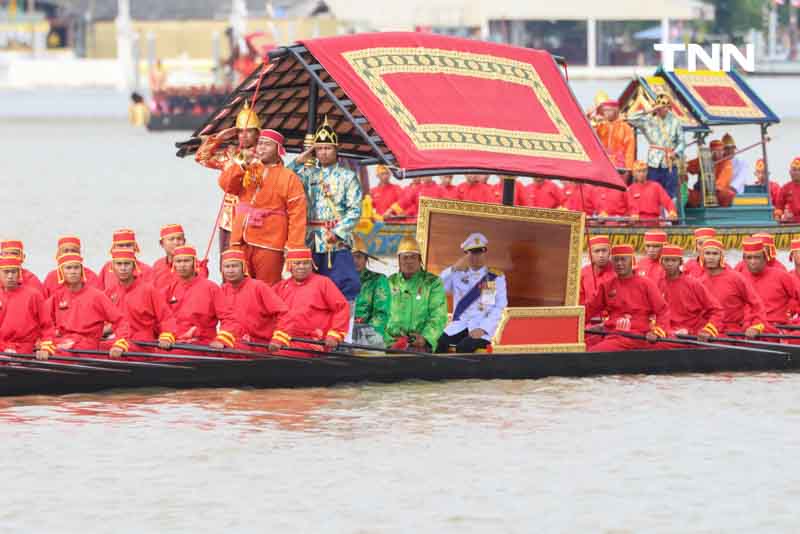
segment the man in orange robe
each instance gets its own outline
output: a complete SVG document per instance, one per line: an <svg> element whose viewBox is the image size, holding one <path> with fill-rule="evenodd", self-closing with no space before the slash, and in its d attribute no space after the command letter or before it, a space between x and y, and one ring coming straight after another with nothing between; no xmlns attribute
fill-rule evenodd
<svg viewBox="0 0 800 534"><path fill-rule="evenodd" d="M113 232L112 239L112 245L110 251L116 249L131 249L136 255L141 251L136 240L135 232L131 229L120 229ZM113 259L110 260L101 268L99 276L99 288L104 291L108 289L113 289L118 282L118 277L114 270ZM137 259L138 278L149 279L152 272L152 267Z"/></svg>
<svg viewBox="0 0 800 534"><path fill-rule="evenodd" d="M274 286L276 293L286 304L289 311L280 318L269 349L274 352L285 346L310 350L308 356L321 347L293 340L294 336L324 341L326 350L333 350L343 341L348 331L350 318L348 303L343 294L329 278L313 272L314 265L310 249L301 249L287 253L287 267L292 275ZM287 355L298 356L303 355L290 351Z"/></svg>
<svg viewBox="0 0 800 534"><path fill-rule="evenodd" d="M665 277L665 273L660 261L662 249L667 243L667 234L660 230L646 231L644 237L645 256L639 259L635 267L636 273L640 276L648 277L660 287Z"/></svg>
<svg viewBox="0 0 800 534"><path fill-rule="evenodd" d="M30 286L21 285L21 268L22 263L20 258L9 256L0 256L0 352L29 354L33 352L35 344L40 338L45 325L41 315L44 299L41 294Z"/></svg>
<svg viewBox="0 0 800 534"><path fill-rule="evenodd" d="M747 336L753 338L766 329L768 325L763 302L751 285L738 273L731 269L727 269L725 265L724 249L722 243L715 239L707 239L702 246L701 262L705 272L700 281L720 303L723 308L722 328L719 332L735 330L739 331L744 330Z"/></svg>
<svg viewBox="0 0 800 534"><path fill-rule="evenodd" d="M379 181L378 185L370 189L369 194L372 199L373 208L376 213L382 216L400 199L402 189L399 185L391 183L391 172L385 165L376 165L376 175Z"/></svg>
<svg viewBox="0 0 800 534"><path fill-rule="evenodd" d="M722 327L723 310L721 305L699 280L681 271L683 251L681 247L674 245L665 245L661 252L661 263L665 273L665 277L660 288L669 307L670 313L670 327L669 332L676 334L698 335L702 341L707 341L709 337L717 337Z"/></svg>
<svg viewBox="0 0 800 534"><path fill-rule="evenodd" d="M110 356L117 357L128 349L127 337L127 329L122 316L103 292L94 287L87 285L83 270L83 259L78 254L64 254L58 258L59 288L43 303L42 316L47 327L43 333L37 357L44 359L66 349L98 350L105 326L108 322L117 338L109 352Z"/></svg>
<svg viewBox="0 0 800 534"><path fill-rule="evenodd" d="M800 223L800 156L794 158L791 163L789 171L791 180L781 187L775 207L775 214L776 218L785 223Z"/></svg>
<svg viewBox="0 0 800 534"><path fill-rule="evenodd" d="M566 200L562 189L551 180L547 180L539 177L534 177L532 183L525 187L526 193L526 197L524 202L524 206L553 209L561 208Z"/></svg>
<svg viewBox="0 0 800 534"><path fill-rule="evenodd" d="M80 255L82 246L80 238L76 236L63 236L58 239L55 259L64 254L73 254ZM49 297L60 287L59 281L58 269L56 268L48 273L43 283L45 299ZM98 275L84 265L83 270L87 285L100 288L100 283Z"/></svg>
<svg viewBox="0 0 800 534"><path fill-rule="evenodd" d="M229 162L242 158L249 158L253 156L261 128L261 121L255 112L251 109L246 101L242 108L237 115L235 126L209 136L200 136L201 144L195 155L196 162L208 168L222 171ZM220 251L226 250L229 246L235 207L237 200L237 195L225 194L223 200L223 207L218 223L220 231L219 243ZM238 138L238 145L222 146L234 137Z"/></svg>
<svg viewBox="0 0 800 534"><path fill-rule="evenodd" d="M722 207L727 207L731 205L736 194L736 190L731 185L734 174L734 169L732 159L725 159L724 152L724 144L719 140L712 140L709 146L714 164L715 180L715 187L718 204ZM698 185L689 193L688 205L695 207L700 206L700 190ZM695 158L687 163L687 172L700 176L700 166L699 159Z"/></svg>
<svg viewBox="0 0 800 534"><path fill-rule="evenodd" d="M597 235L589 238L590 263L582 268L580 275L581 284L580 287L580 304L585 305L593 298L602 284L616 276L612 265L610 261L610 241L608 235Z"/></svg>
<svg viewBox="0 0 800 534"><path fill-rule="evenodd" d="M697 278L703 277L704 270L699 260L703 243L708 239L716 238L716 230L712 228L697 228L693 232L695 243L695 251L698 257L691 258L683 263L682 271L685 275Z"/></svg>
<svg viewBox="0 0 800 534"><path fill-rule="evenodd" d="M742 273L744 278L749 282L763 302L767 321L773 324L786 324L800 309L800 296L792 276L785 271L768 266L768 254L764 243L761 239L755 237L744 240L742 244L743 260L747 269Z"/></svg>
<svg viewBox="0 0 800 534"><path fill-rule="evenodd" d="M197 254L194 247L186 245L176 248L173 254L173 268L176 276L166 290L164 295L169 309L169 316L162 326L163 330L159 337L159 347L170 351L175 342L208 345L216 341L215 346L233 348L236 342L236 337L232 332L221 329L217 332L217 323L221 320L225 321L231 319L226 315L230 312L224 306L219 287L213 282L198 275Z"/></svg>
<svg viewBox="0 0 800 534"><path fill-rule="evenodd" d="M640 349L657 348L651 343L666 336L666 329L670 326L669 309L656 284L647 277L638 276L633 272L634 250L631 245L618 245L611 248L612 263L617 277L601 285L594 298L590 300L586 308L586 318L603 315L605 331L611 332L589 348L589 352L611 352ZM645 336L646 340L633 339L613 334L616 332L631 333Z"/></svg>
<svg viewBox="0 0 800 534"><path fill-rule="evenodd" d="M19 258L23 264L25 259L24 248L22 241L16 240L8 240L0 242L0 255L5 256L10 256ZM44 296L45 293L43 285L39 279L33 272L21 267L21 283L34 289Z"/></svg>
<svg viewBox="0 0 800 534"><path fill-rule="evenodd" d="M619 103L615 100L608 100L600 104L599 111L603 118L596 126L596 132L603 146L605 147L611 161L618 169L631 169L635 158L635 136L633 128L625 121L619 118Z"/></svg>
<svg viewBox="0 0 800 534"><path fill-rule="evenodd" d="M186 241L184 230L180 224L169 224L161 227L159 243L165 253L165 256L155 261L152 267L151 281L156 289L163 293L176 277L172 264L174 252L178 247L185 245ZM207 262L198 262L198 275L207 279L209 274L207 266Z"/></svg>
<svg viewBox="0 0 800 534"><path fill-rule="evenodd" d="M633 163L633 182L628 189L628 202L632 219L642 221L642 224L654 226L660 224L656 220L662 218L662 210L666 212L666 219L677 220L677 214L674 204L662 186L656 180L647 180L648 166L643 162L638 160Z"/></svg>
<svg viewBox="0 0 800 534"><path fill-rule="evenodd" d="M224 281L221 287L222 302L227 311L220 325L220 330L232 332L240 344L246 341L268 344L274 339L280 341L286 338L279 333L275 335L275 329L278 321L288 310L286 305L269 285L259 280L251 278L248 274L246 256L241 250L229 249L222 254L222 273ZM251 349L249 345L243 344L240 348Z"/></svg>
<svg viewBox="0 0 800 534"><path fill-rule="evenodd" d="M225 169L219 179L219 184L226 193L236 195L238 199L230 243L244 252L248 262L248 270L255 278L270 284L280 281L284 259L284 251L301 248L305 245L307 201L303 184L295 173L283 165L282 157L285 153L283 146L283 136L274 130L262 130L256 149L257 159L247 163L243 166L231 161L227 163Z"/></svg>
<svg viewBox="0 0 800 534"><path fill-rule="evenodd" d="M105 294L123 318L127 326L128 340L140 340L151 341L158 338L162 332L169 315L169 309L162 294L144 277L139 269L140 264L132 249L111 249L113 273L117 281L105 288ZM148 350L137 347L137 350Z"/></svg>

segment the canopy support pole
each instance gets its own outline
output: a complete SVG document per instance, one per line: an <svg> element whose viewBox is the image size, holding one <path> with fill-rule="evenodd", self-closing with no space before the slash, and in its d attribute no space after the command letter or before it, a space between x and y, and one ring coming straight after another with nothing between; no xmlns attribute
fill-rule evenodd
<svg viewBox="0 0 800 534"><path fill-rule="evenodd" d="M764 186L769 205L772 205L772 201L770 193L770 176L769 169L766 146L767 142L767 130L770 124L761 124L762 157L764 164Z"/></svg>
<svg viewBox="0 0 800 534"><path fill-rule="evenodd" d="M515 197L515 190L516 176L502 176L503 185L502 204L508 206L514 206Z"/></svg>
<svg viewBox="0 0 800 534"><path fill-rule="evenodd" d="M318 87L314 77L309 77L309 95L308 102L307 125L307 131L304 140L304 148L307 150L313 147L317 124Z"/></svg>

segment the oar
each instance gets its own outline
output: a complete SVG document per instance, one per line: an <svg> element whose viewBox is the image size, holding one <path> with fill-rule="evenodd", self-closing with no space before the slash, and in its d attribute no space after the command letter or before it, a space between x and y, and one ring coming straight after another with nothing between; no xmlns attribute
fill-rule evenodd
<svg viewBox="0 0 800 534"><path fill-rule="evenodd" d="M779 339L793 339L795 340L800 339L800 335L783 334L771 333L759 333L756 337L760 338ZM745 337L745 332L726 332L725 335L733 337Z"/></svg>
<svg viewBox="0 0 800 534"><path fill-rule="evenodd" d="M251 362L255 360L237 359L239 360L210 356L199 356L179 354L152 353L142 352L131 352L129 351L122 354L132 357L155 358L167 358L184 362L189 361L213 361L218 362L222 361L231 362ZM66 349L66 352L78 354L103 355L107 355L108 351L94 350L82 350Z"/></svg>
<svg viewBox="0 0 800 534"><path fill-rule="evenodd" d="M113 367L117 366L122 367L139 367L162 368L191 369L194 367L162 363L153 363L147 362L129 361L122 359L102 359L83 357L56 356L48 356L48 361L54 360L78 363L84 362L89 363L107 365ZM15 354L15 357L28 358L36 358L36 356L31 354ZM83 353L83 351L69 350L73 353Z"/></svg>
<svg viewBox="0 0 800 534"><path fill-rule="evenodd" d="M780 352L772 351L766 351L755 349L748 349L730 345L724 345L716 343L707 342L703 342L696 339L688 339L683 335L679 335L678 338L659 337L654 343L663 342L699 346L718 349L725 348L749 351L757 351L762 353L785 354ZM632 333L615 331L594 331L586 329L585 333L597 334L605 336L612 335L617 335L632 339L643 340L647 340L646 336Z"/></svg>
<svg viewBox="0 0 800 534"><path fill-rule="evenodd" d="M266 359L277 359L295 361L302 361L306 359L278 355L258 353L250 351L246 351L235 349L221 349L208 346L182 343L176 343L171 346L175 349L203 353L211 353L246 356L253 358ZM134 341L134 343L141 346L159 348L158 342L152 341Z"/></svg>
<svg viewBox="0 0 800 534"><path fill-rule="evenodd" d="M338 344L346 348L351 348L374 351L381 351L390 354L399 354L412 355L426 357L432 357L446 359L459 360L474 363L478 362L479 360L447 355L443 354L422 352L388 348L389 349L382 349L366 345L342 342ZM300 342L317 345L324 345L324 341L322 341L296 337L292 339Z"/></svg>
<svg viewBox="0 0 800 534"><path fill-rule="evenodd" d="M343 362L333 361L332 358L348 359L377 363L385 362L385 360L381 360L363 357L343 352L335 351L328 351L290 347L281 347L280 351L292 352L300 354L310 355L310 358L292 358L317 362L319 361L336 365L347 365ZM253 342L243 342L248 345L259 348L269 348L268 344ZM327 356L331 358L321 358L318 356Z"/></svg>
<svg viewBox="0 0 800 534"><path fill-rule="evenodd" d="M85 372L79 372L56 369L44 368L40 367L14 366L9 365L7 366L0 366L0 370L4 373L9 373L18 372L23 373L27 372L32 373L55 374L66 375L85 375Z"/></svg>
<svg viewBox="0 0 800 534"><path fill-rule="evenodd" d="M0 361L19 363L64 370L73 369L91 371L99 371L117 373L128 373L128 370L116 369L112 369L100 367L75 364L61 364L53 362L49 362L42 360L36 360L24 359L20 357L13 357L2 355L4 356L0 356Z"/></svg>
<svg viewBox="0 0 800 534"><path fill-rule="evenodd" d="M795 331L800 330L800 325L791 325L781 324L779 325L773 325L777 328L785 330L790 330Z"/></svg>
<svg viewBox="0 0 800 534"><path fill-rule="evenodd" d="M741 344L757 347L764 347L768 349L783 349L783 351L778 351L785 353L787 349L791 347L790 345L772 342L758 341L727 337L715 337L711 338L714 342L732 343L733 344L732 348L740 349L745 347L740 347ZM716 346L722 346L716 344Z"/></svg>
<svg viewBox="0 0 800 534"><path fill-rule="evenodd" d="M748 352L752 352L765 354L786 355L787 353L783 351L778 351L767 349L762 349L738 345L738 343L744 343L743 342L735 339L718 337L710 337L709 339L714 347L723 348ZM696 336L682 334L678 334L678 338L697 340ZM767 346L772 347L785 347L785 345L768 343ZM725 344L728 343L737 343L733 345L729 344Z"/></svg>

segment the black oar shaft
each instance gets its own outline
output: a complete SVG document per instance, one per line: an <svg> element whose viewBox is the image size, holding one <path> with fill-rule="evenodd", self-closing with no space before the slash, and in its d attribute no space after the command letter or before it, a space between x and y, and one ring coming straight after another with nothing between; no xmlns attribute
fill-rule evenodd
<svg viewBox="0 0 800 534"><path fill-rule="evenodd" d="M658 338L653 343L663 342L698 346L717 349L724 348L754 352L780 354L786 354L780 352L742 347L734 345L727 345L711 342L704 342L699 340L694 336L688 336L679 334L677 338ZM585 330L586 333L602 335L616 335L633 339L644 340L648 339L644 335L625 332L613 331L601 331ZM710 338L716 341L727 341L722 338ZM737 340L726 340L735 342Z"/></svg>
<svg viewBox="0 0 800 534"><path fill-rule="evenodd" d="M54 355L49 357L47 361L62 361L78 363L100 364L115 367L137 367L160 368L189 369L195 369L189 366L161 363L142 362L134 361L129 361L122 359L103 359L84 357L74 357ZM37 356L30 354L15 354L15 356L28 359L35 359Z"/></svg>
<svg viewBox="0 0 800 534"><path fill-rule="evenodd" d="M304 359L272 354L264 354L251 351L246 351L235 349L221 349L209 346L179 343L174 343L173 348L179 350L186 350L201 353L212 353L224 355L232 355L247 356L251 358L266 359L276 359L294 361L302 361ZM142 346L158 348L159 346L158 342L152 341L134 341L134 343Z"/></svg>
<svg viewBox="0 0 800 534"><path fill-rule="evenodd" d="M341 343L338 345L348 348L381 352L389 354L401 354L445 359L458 360L472 363L476 363L480 360L477 360L444 354L428 353L424 352L412 351L397 349L386 349L378 348L367 345L348 343ZM299 342L317 345L324 345L324 341L322 341L296 337L291 339Z"/></svg>
<svg viewBox="0 0 800 534"><path fill-rule="evenodd" d="M785 330L798 331L800 330L800 325L799 325L777 324L779 325L773 325L777 328Z"/></svg>
<svg viewBox="0 0 800 534"><path fill-rule="evenodd" d="M770 339L800 339L800 335L795 335L775 333L760 333L755 337L759 338ZM725 334L732 337L746 337L746 334L743 332L726 332Z"/></svg>
<svg viewBox="0 0 800 534"><path fill-rule="evenodd" d="M128 370L118 369L112 369L101 367L69 363L60 364L55 362L51 362L43 360L27 359L20 357L11 357L3 355L4 356L0 356L0 361L18 363L65 370L72 369L90 371L97 371L117 373L128 373Z"/></svg>
<svg viewBox="0 0 800 534"><path fill-rule="evenodd" d="M132 357L155 358L165 358L180 361L213 361L218 362L222 361L241 362L254 361L252 360L243 360L228 359L210 356L201 356L178 354L152 353L143 352L126 352L123 354ZM97 350L78 350L68 349L67 352L81 354L106 355L108 352Z"/></svg>
<svg viewBox="0 0 800 534"><path fill-rule="evenodd" d="M711 337L708 344L716 348L723 348L747 352L751 352L765 354L786 355L785 352L768 349L763 349L745 346L740 345L742 342L738 340L729 338ZM680 334L677 336L682 339L692 339L697 340L696 336L692 336ZM770 347L774 347L779 344L766 344Z"/></svg>

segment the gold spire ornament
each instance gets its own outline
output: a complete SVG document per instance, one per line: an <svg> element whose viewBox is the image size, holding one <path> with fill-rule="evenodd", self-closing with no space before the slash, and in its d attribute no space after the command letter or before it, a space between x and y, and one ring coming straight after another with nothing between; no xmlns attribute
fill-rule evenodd
<svg viewBox="0 0 800 534"><path fill-rule="evenodd" d="M315 146L338 146L338 135L329 123L326 115L325 114L324 122L316 131L313 142Z"/></svg>
<svg viewBox="0 0 800 534"><path fill-rule="evenodd" d="M249 129L253 128L257 129L261 129L261 121L255 111L251 109L249 103L245 101L244 105L237 115L235 125L236 128L243 129Z"/></svg>

